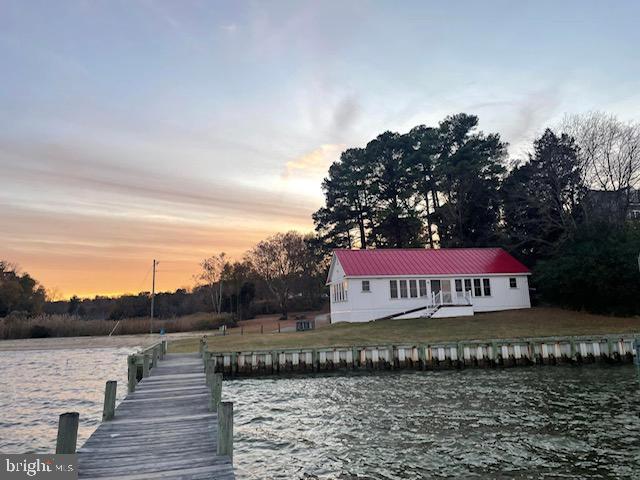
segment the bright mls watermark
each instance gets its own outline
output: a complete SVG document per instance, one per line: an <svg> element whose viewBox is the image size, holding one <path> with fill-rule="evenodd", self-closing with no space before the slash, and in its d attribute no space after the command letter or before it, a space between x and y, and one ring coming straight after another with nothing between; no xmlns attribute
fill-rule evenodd
<svg viewBox="0 0 640 480"><path fill-rule="evenodd" d="M77 454L0 454L0 480L22 480L27 479L70 480L78 478L77 467Z"/></svg>

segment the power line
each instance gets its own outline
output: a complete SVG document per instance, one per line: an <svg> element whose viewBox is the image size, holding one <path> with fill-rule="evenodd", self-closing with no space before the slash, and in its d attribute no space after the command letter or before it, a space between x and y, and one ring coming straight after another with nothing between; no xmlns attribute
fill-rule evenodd
<svg viewBox="0 0 640 480"><path fill-rule="evenodd" d="M140 283L138 289L137 287L138 293L143 290L142 289L142 288L146 281L150 272L151 272L152 266L150 266L146 272L146 273L143 279Z"/></svg>

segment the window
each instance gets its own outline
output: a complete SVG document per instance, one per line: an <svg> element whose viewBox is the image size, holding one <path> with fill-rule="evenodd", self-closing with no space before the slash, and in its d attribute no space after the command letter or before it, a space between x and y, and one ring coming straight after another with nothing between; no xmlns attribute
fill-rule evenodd
<svg viewBox="0 0 640 480"><path fill-rule="evenodd" d="M347 281L341 283L332 285L333 294L332 296L334 302L342 302L347 301Z"/></svg>
<svg viewBox="0 0 640 480"><path fill-rule="evenodd" d="M455 282L455 289L457 293L460 292L460 293L463 292L463 288L462 281L461 279L456 279Z"/></svg>
<svg viewBox="0 0 640 480"><path fill-rule="evenodd" d="M473 280L474 288L474 296L479 297L483 296L482 295L481 280L479 279L475 279Z"/></svg>
<svg viewBox="0 0 640 480"><path fill-rule="evenodd" d="M472 290L471 283L471 279L464 279L464 289L465 293L468 292L470 292Z"/></svg>
<svg viewBox="0 0 640 480"><path fill-rule="evenodd" d="M427 295L427 284L426 280L419 280L419 289L420 297L426 297Z"/></svg>
<svg viewBox="0 0 640 480"><path fill-rule="evenodd" d="M399 281L400 285L400 294L401 298L406 298L408 297L407 286L407 281L405 280L401 280Z"/></svg>
<svg viewBox="0 0 640 480"><path fill-rule="evenodd" d="M491 296L490 279L488 278L484 278L483 280L484 296Z"/></svg>
<svg viewBox="0 0 640 480"><path fill-rule="evenodd" d="M362 283L362 291L365 292L370 292L370 281L366 280L363 280Z"/></svg>
<svg viewBox="0 0 640 480"><path fill-rule="evenodd" d="M509 277L509 282L510 288L517 288L517 279L515 277L511 277L510 279Z"/></svg>
<svg viewBox="0 0 640 480"><path fill-rule="evenodd" d="M398 292L397 281L395 280L390 280L390 294L391 298L398 298Z"/></svg>
<svg viewBox="0 0 640 480"><path fill-rule="evenodd" d="M411 298L417 298L418 294L417 289L417 284L416 280L409 280L409 286L410 294Z"/></svg>

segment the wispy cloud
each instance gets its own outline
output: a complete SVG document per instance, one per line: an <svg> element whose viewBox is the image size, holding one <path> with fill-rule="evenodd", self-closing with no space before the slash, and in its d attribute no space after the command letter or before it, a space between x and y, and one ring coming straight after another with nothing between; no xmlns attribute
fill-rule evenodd
<svg viewBox="0 0 640 480"><path fill-rule="evenodd" d="M148 206L156 202L167 208L189 208L197 210L241 215L245 218L280 218L295 219L301 222L308 220L310 213L317 207L313 202L297 198L295 203L291 203L279 193L253 188L249 189L230 180L207 181L160 170L138 167L134 163L125 164L105 159L102 154L85 150L77 146L73 147L53 144L15 145L0 145L0 161L4 168L3 177L22 184L38 185L42 188L59 189L76 194L99 196L109 199L123 197L147 202Z"/></svg>
<svg viewBox="0 0 640 480"><path fill-rule="evenodd" d="M243 252L272 231L270 225L264 225L260 228L253 224L233 227L219 223L199 224L185 222L177 224L152 219L119 217L81 213L59 212L9 204L0 201L0 220L4 228L0 231L0 258L11 258L47 287L56 287L66 296L77 294L85 295L136 292L149 286L139 284L151 258L160 259L162 266L158 286L160 290L192 285L192 274L197 271L199 260L216 252L224 251L238 259Z"/></svg>

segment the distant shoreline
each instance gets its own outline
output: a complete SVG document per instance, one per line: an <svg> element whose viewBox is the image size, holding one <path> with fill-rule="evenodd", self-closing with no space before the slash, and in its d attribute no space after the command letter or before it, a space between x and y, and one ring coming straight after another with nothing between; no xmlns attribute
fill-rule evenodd
<svg viewBox="0 0 640 480"><path fill-rule="evenodd" d="M150 345L158 340L160 334L138 334L136 335L92 336L62 337L55 337L36 339L20 339L0 340L0 352L15 351L50 350L75 349L96 348L108 348L139 347ZM182 339L195 336L202 335L207 332L181 332L164 335L169 339Z"/></svg>

